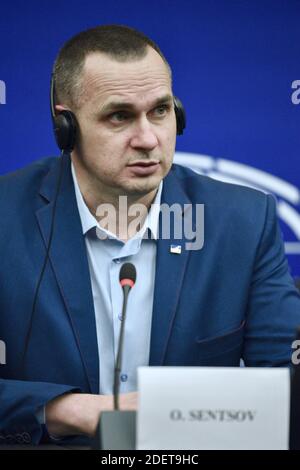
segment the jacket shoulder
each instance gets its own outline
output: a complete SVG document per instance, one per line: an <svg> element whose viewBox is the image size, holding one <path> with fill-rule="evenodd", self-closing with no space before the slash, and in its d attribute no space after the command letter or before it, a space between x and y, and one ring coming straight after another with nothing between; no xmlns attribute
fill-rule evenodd
<svg viewBox="0 0 300 470"><path fill-rule="evenodd" d="M58 158L56 157L47 157L36 161L22 168L4 175L0 176L0 204L4 197L15 197L19 194L27 191L30 193L38 191L42 180L52 167L57 162Z"/></svg>
<svg viewBox="0 0 300 470"><path fill-rule="evenodd" d="M47 173L50 169L57 161L58 157L46 157L39 160L33 162L17 170L0 176L0 186L11 183L14 184L18 181L24 181L27 179L33 179L38 176L41 176Z"/></svg>
<svg viewBox="0 0 300 470"><path fill-rule="evenodd" d="M244 186L220 181L197 173L187 168L177 165L173 165L172 170L176 175L176 179L179 184L188 197L192 204L204 204L204 208L207 222L210 218L214 227L219 227L224 226L233 228L238 233L252 233L255 231L259 234L264 230L265 224L269 221L273 224L277 218L276 215L276 201L274 196L252 188Z"/></svg>
<svg viewBox="0 0 300 470"><path fill-rule="evenodd" d="M201 202L202 198L204 203L215 204L224 204L228 203L230 207L241 207L245 204L254 205L264 205L270 196L262 191L246 186L220 181L204 175L199 174L188 168L180 165L174 164L172 170L176 176L179 182L192 202Z"/></svg>

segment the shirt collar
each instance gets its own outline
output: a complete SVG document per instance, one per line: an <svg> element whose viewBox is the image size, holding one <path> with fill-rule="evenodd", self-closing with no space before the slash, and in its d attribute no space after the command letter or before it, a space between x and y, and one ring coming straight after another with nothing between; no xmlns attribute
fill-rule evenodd
<svg viewBox="0 0 300 470"><path fill-rule="evenodd" d="M98 223L95 217L93 216L85 203L79 187L74 166L72 161L71 163L71 169L72 175L75 191L76 199L79 213L81 221L82 229L84 235L93 228L98 226Z"/></svg>
<svg viewBox="0 0 300 470"><path fill-rule="evenodd" d="M78 209L81 221L83 235L86 235L91 229L96 228L101 232L113 238L118 239L116 236L100 226L96 218L92 214L88 208L84 200L81 192L79 186L73 162L71 162L71 169L75 192ZM153 239L157 240L159 227L159 218L163 180L162 180L159 186L154 200L147 215L143 226L141 229L133 238L144 238L147 234L148 231L150 231Z"/></svg>

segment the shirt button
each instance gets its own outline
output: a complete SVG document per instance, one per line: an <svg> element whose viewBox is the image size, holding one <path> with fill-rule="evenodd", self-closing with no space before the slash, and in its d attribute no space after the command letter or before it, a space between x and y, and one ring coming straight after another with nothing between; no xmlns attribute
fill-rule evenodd
<svg viewBox="0 0 300 470"><path fill-rule="evenodd" d="M121 380L122 382L126 382L128 380L128 376L126 374L122 374L121 376Z"/></svg>
<svg viewBox="0 0 300 470"><path fill-rule="evenodd" d="M121 259L119 258L117 258L113 260L115 262L113 263L120 264L121 263Z"/></svg>
<svg viewBox="0 0 300 470"><path fill-rule="evenodd" d="M123 320L123 316L121 312L118 316L119 320L122 321Z"/></svg>

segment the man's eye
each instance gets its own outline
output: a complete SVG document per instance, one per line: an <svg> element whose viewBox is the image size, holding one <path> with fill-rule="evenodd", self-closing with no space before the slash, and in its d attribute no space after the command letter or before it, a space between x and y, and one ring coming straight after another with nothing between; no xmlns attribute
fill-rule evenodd
<svg viewBox="0 0 300 470"><path fill-rule="evenodd" d="M113 122L124 122L129 117L127 112L123 111L119 111L119 112L112 113L109 117L109 119Z"/></svg>
<svg viewBox="0 0 300 470"><path fill-rule="evenodd" d="M162 105L155 108L155 114L158 116L164 116L168 111L170 107L169 105Z"/></svg>

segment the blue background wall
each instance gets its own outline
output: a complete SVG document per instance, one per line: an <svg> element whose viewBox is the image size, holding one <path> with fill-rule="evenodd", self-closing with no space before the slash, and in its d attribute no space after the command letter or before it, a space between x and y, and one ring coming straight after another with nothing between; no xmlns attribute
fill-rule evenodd
<svg viewBox="0 0 300 470"><path fill-rule="evenodd" d="M172 66L174 78L174 91L184 102L188 118L188 126L183 137L178 139L177 150L201 154L242 163L279 177L293 185L296 193L292 204L294 227L281 222L285 240L293 245L289 259L293 274L300 275L300 106L292 103L292 82L300 78L299 46L300 42L300 1L296 0L172 0L112 0L108 2L92 0L3 1L0 6L0 78L6 85L6 103L0 105L0 173L11 171L44 156L56 155L57 151L52 133L48 102L50 73L57 51L64 41L81 30L98 24L111 23L127 24L143 31L158 43Z"/></svg>

